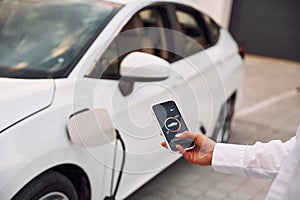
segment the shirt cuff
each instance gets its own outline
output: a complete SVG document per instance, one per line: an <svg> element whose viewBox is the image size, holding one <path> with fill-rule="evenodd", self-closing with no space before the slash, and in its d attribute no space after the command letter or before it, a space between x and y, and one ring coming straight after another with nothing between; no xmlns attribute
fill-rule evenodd
<svg viewBox="0 0 300 200"><path fill-rule="evenodd" d="M247 147L244 145L225 144L217 143L215 146L213 153L212 164L213 169L216 171L224 173L230 173L239 174L243 175L244 173L243 167L243 163L245 151Z"/></svg>

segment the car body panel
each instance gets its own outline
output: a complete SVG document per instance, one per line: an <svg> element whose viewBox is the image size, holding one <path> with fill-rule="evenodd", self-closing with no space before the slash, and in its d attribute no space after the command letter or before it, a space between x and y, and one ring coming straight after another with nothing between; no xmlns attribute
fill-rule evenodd
<svg viewBox="0 0 300 200"><path fill-rule="evenodd" d="M53 103L50 107L19 123L0 134L1 159L6 161L0 165L0 175L1 179L0 188L0 199L11 199L13 195L31 180L43 172L53 167L64 164L73 164L82 168L88 176L92 187L94 199L102 194L108 194L111 168L102 164L84 147L73 145L69 139L66 129L69 116L74 113L72 93L74 86L74 82L65 80L56 82L57 88ZM97 152L97 156L105 163L112 163L113 144L107 144L93 149L94 152ZM98 188L97 185L102 185L103 187Z"/></svg>
<svg viewBox="0 0 300 200"><path fill-rule="evenodd" d="M55 90L53 80L20 80L16 79L0 78L0 92L2 95L0 101L0 108L1 112L6 114L0 116L0 132L17 122L49 106L52 102Z"/></svg>

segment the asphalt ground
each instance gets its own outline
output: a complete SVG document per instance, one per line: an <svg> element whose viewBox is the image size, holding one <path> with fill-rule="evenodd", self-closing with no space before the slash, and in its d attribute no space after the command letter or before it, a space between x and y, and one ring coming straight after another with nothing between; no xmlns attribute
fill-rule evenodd
<svg viewBox="0 0 300 200"><path fill-rule="evenodd" d="M237 111L232 126L232 135L229 142L236 144L254 144L256 141L267 142L274 139L278 139L285 141L295 135L298 125L300 125L300 63L251 55L246 56L245 63L244 98L240 107ZM265 198L273 180L257 179L236 175L217 173L210 167L205 167L191 164L181 158L126 199L129 200L138 200L142 199L161 200L192 199L215 200L219 199L230 200L260 200Z"/></svg>

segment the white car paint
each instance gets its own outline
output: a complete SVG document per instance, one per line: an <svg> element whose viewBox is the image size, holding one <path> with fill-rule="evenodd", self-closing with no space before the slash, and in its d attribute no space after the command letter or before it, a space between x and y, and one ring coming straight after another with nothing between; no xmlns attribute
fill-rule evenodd
<svg viewBox="0 0 300 200"><path fill-rule="evenodd" d="M1 113L5 113L5 115L0 115L0 131L11 126L21 120L49 106L53 100L54 92L54 84L53 80L22 80L16 79L0 78L0 93L2 94L0 100L0 107Z"/></svg>
<svg viewBox="0 0 300 200"><path fill-rule="evenodd" d="M152 55L140 52L134 52L130 54L122 61L121 65L120 74L122 76L129 77L144 78L142 79L149 78L161 78L163 79L168 77L170 73L170 64L165 60L159 57Z"/></svg>
<svg viewBox="0 0 300 200"><path fill-rule="evenodd" d="M1 101L0 108L11 109L6 113L17 112L11 114L6 124L1 123L1 129L25 117L30 116L11 127L0 134L0 156L1 160L0 171L0 199L10 199L32 179L48 169L61 164L69 163L81 167L86 173L90 181L92 193L92 199L99 199L109 194L113 148L114 142L102 146L87 148L75 145L70 142L66 129L69 116L77 111L87 108L106 108L113 120L115 127L120 130L121 134L125 141L128 154L125 168L126 172L122 180L117 198L122 199L129 195L181 156L172 154L160 147L161 138L158 134L159 130L149 113L151 107L154 103L174 99L178 104L190 130L198 131L200 121L207 126L209 136L211 136L221 105L234 91L239 91L243 74L242 60L238 55L236 44L226 30L222 30L219 42L214 46L200 53L179 61L172 63L172 73L170 78L162 82L148 83L136 83L133 93L127 97L122 96L118 89L118 81L85 78L84 76L90 71L97 59L134 13L155 1L139 0L128 4L116 15L99 36L69 76L65 79L47 80L40 80L41 86L37 87L34 81L23 80L24 87L31 88L30 93L19 89L11 90L11 101ZM15 80L1 79L1 88L4 83L9 84ZM190 93L196 94L192 97L196 101L190 102ZM176 0L171 2L185 3L185 1ZM12 87L17 88L22 87L12 83ZM186 64L195 63L197 67ZM134 130L129 135L127 130ZM131 121L135 122L132 129ZM202 76L196 75L200 71ZM5 88L0 91L9 91ZM148 131L143 131L146 126ZM27 105L24 109L21 105ZM121 163L119 157L117 163ZM202 102L197 104L192 102Z"/></svg>

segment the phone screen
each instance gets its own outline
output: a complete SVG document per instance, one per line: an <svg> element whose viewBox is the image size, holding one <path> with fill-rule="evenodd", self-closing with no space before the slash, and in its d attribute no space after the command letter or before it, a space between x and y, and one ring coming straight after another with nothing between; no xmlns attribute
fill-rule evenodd
<svg viewBox="0 0 300 200"><path fill-rule="evenodd" d="M188 149L193 147L194 143L192 138L183 139L179 139L174 136L178 133L181 133L185 131L189 131L174 101L169 101L159 104L157 104L153 106L153 110L167 141L171 150L177 152L178 150L176 147L177 144L181 145L184 149Z"/></svg>

